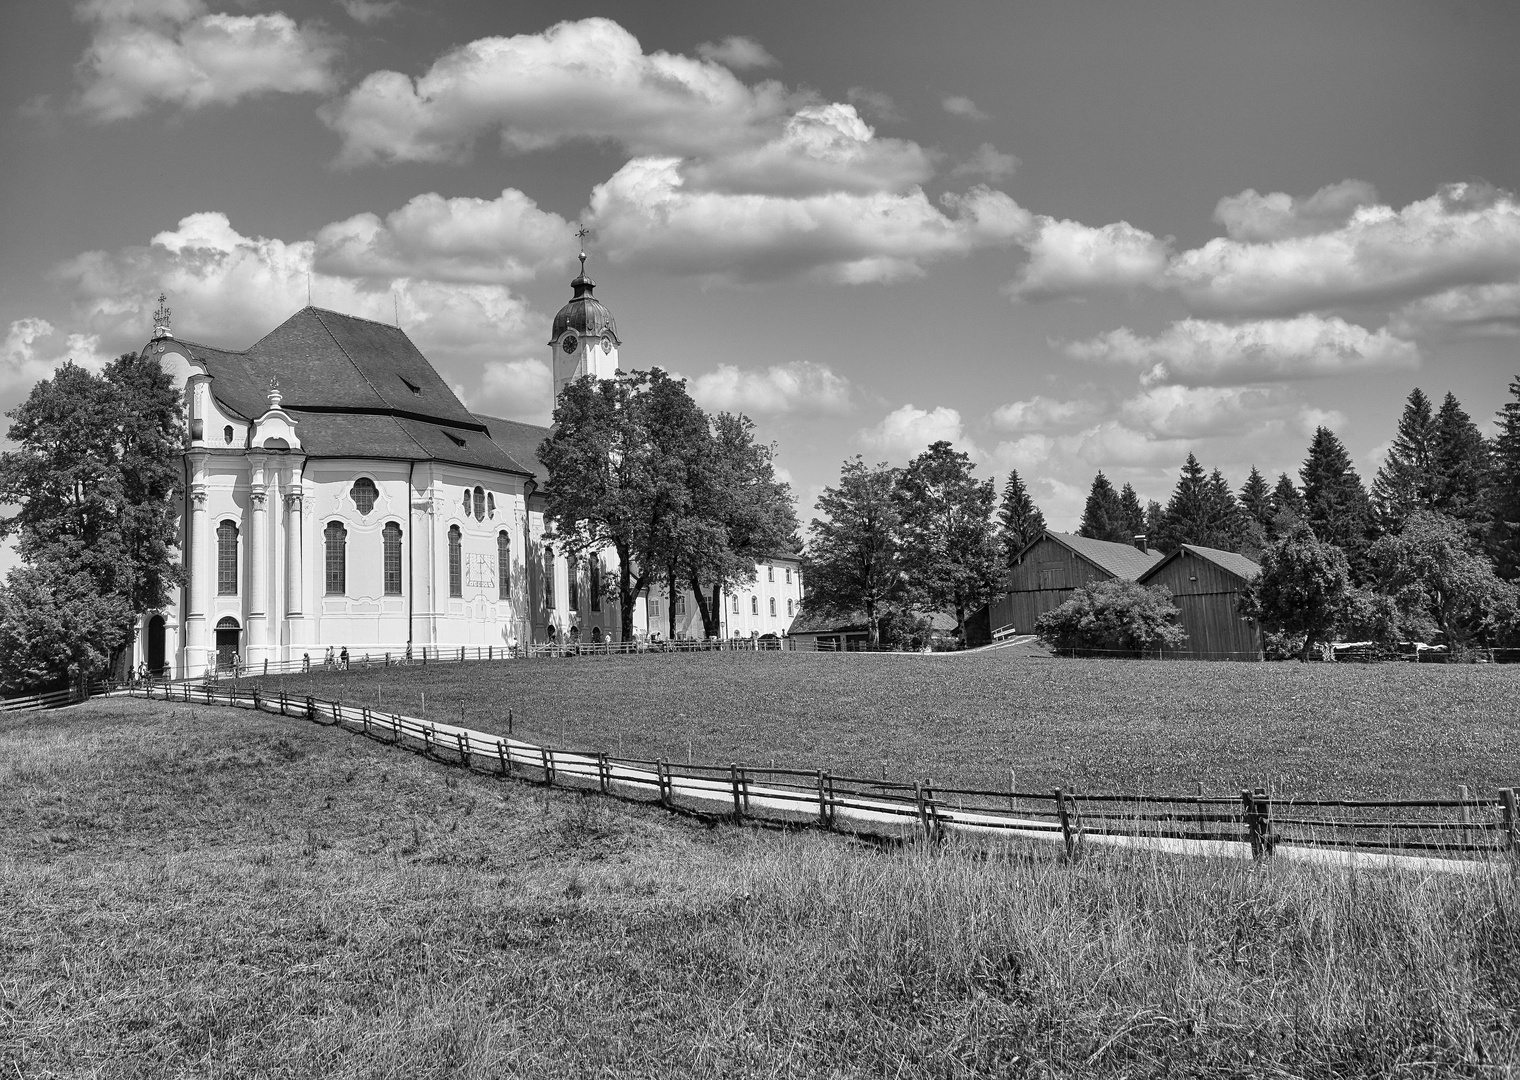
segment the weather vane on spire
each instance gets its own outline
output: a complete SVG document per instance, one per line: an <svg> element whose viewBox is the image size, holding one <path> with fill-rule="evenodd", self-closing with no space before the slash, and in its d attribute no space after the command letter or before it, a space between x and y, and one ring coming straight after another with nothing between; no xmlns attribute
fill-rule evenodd
<svg viewBox="0 0 1520 1080"><path fill-rule="evenodd" d="M166 294L161 292L158 298L158 307L153 316L155 326L154 333L155 338L173 336L170 327L171 312L167 304Z"/></svg>
<svg viewBox="0 0 1520 1080"><path fill-rule="evenodd" d="M576 230L575 235L581 242L581 249L579 255L582 277L585 273L585 263L587 256L585 249L585 242L589 239L595 239L595 232L581 223Z"/></svg>

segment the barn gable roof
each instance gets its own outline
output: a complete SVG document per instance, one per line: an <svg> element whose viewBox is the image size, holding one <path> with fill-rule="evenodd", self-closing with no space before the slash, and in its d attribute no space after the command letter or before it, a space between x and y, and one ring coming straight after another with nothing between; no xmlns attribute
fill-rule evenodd
<svg viewBox="0 0 1520 1080"><path fill-rule="evenodd" d="M1030 544L1017 556L1021 561L1028 552L1044 540L1050 540L1065 547L1081 558L1114 577L1134 581L1164 558L1162 553L1153 549L1142 551L1131 545L1093 539L1074 534L1047 531L1038 539Z"/></svg>
<svg viewBox="0 0 1520 1080"><path fill-rule="evenodd" d="M1159 574L1163 568L1187 555L1203 559L1245 582L1252 580L1260 573L1261 568L1257 563L1238 553L1188 544L1184 544L1145 572L1138 580L1143 583Z"/></svg>

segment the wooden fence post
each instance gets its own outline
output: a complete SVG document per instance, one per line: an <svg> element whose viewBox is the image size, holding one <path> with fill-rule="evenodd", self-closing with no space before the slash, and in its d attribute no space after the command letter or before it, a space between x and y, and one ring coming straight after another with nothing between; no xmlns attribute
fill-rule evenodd
<svg viewBox="0 0 1520 1080"><path fill-rule="evenodd" d="M1276 840L1272 817L1272 800L1269 789L1256 789L1257 820L1262 852L1265 857L1275 856Z"/></svg>
<svg viewBox="0 0 1520 1080"><path fill-rule="evenodd" d="M431 724L424 722L422 726L423 736L423 750L424 756L430 756L432 752L432 743L433 729Z"/></svg>
<svg viewBox="0 0 1520 1080"><path fill-rule="evenodd" d="M316 722L316 707L315 700L312 696L308 695L305 700L305 718L309 721Z"/></svg>
<svg viewBox="0 0 1520 1080"><path fill-rule="evenodd" d="M545 782L547 786L552 787L554 783L554 768L553 753L551 749L546 746L540 746L542 765L545 775Z"/></svg>
<svg viewBox="0 0 1520 1080"><path fill-rule="evenodd" d="M1516 797L1514 788L1505 788L1500 790L1500 795L1506 851L1511 854L1520 853L1520 839L1517 834Z"/></svg>
<svg viewBox="0 0 1520 1080"><path fill-rule="evenodd" d="M400 721L399 714L392 713L391 718L391 727L393 738L393 742L399 743L401 736Z"/></svg>
<svg viewBox="0 0 1520 1080"><path fill-rule="evenodd" d="M261 695L259 687L255 686L252 690L253 707L255 711L261 711Z"/></svg>
<svg viewBox="0 0 1520 1080"><path fill-rule="evenodd" d="M663 757L656 761L659 798L660 804L668 807L670 803L669 788L669 773L668 764Z"/></svg>
<svg viewBox="0 0 1520 1080"><path fill-rule="evenodd" d="M827 828L829 823L825 789L825 774L822 769L818 769L816 775L818 799L818 822L821 827Z"/></svg>
<svg viewBox="0 0 1520 1080"><path fill-rule="evenodd" d="M468 736L463 730L456 732L456 740L461 760L465 768L470 769L472 766Z"/></svg>
<svg viewBox="0 0 1520 1080"><path fill-rule="evenodd" d="M598 772L601 791L604 795L610 793L611 769L607 751L601 751L598 756Z"/></svg>
<svg viewBox="0 0 1520 1080"><path fill-rule="evenodd" d="M915 800L922 830L926 841L932 838L932 831L928 815L925 799L924 781L915 781L914 786Z"/></svg>
<svg viewBox="0 0 1520 1080"><path fill-rule="evenodd" d="M737 763L731 761L730 768L730 778L732 790L734 813L734 819L736 823L742 822L743 814L740 783Z"/></svg>
<svg viewBox="0 0 1520 1080"><path fill-rule="evenodd" d="M1253 859L1259 860L1262 856L1262 839L1254 793L1249 789L1241 789L1241 794L1246 830L1247 840L1250 846Z"/></svg>
<svg viewBox="0 0 1520 1080"><path fill-rule="evenodd" d="M370 734L371 717L368 705L361 707L362 725L363 732L366 736Z"/></svg>
<svg viewBox="0 0 1520 1080"><path fill-rule="evenodd" d="M1075 853L1075 838L1073 834L1067 802L1063 789L1055 788L1054 793L1057 814L1061 829L1066 854L1068 859L1073 858Z"/></svg>
<svg viewBox="0 0 1520 1080"><path fill-rule="evenodd" d="M1463 848L1470 847L1472 842L1471 833L1469 826L1472 819L1471 811L1468 803L1470 796L1469 788L1466 784L1458 786L1458 791L1460 804L1459 811L1460 820L1463 827L1460 834Z"/></svg>
<svg viewBox="0 0 1520 1080"><path fill-rule="evenodd" d="M505 740L498 738L496 742L497 753L499 769L499 775L505 776L509 774L509 768L508 759L506 755L506 745Z"/></svg>

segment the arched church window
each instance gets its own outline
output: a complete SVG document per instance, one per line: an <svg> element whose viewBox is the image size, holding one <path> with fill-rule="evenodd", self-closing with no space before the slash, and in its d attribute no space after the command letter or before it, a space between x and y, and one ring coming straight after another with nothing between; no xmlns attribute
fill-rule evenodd
<svg viewBox="0 0 1520 1080"><path fill-rule="evenodd" d="M552 612L555 606L554 578L555 574L555 562L552 548L545 546L543 553L543 597L545 610Z"/></svg>
<svg viewBox="0 0 1520 1080"><path fill-rule="evenodd" d="M350 496L361 516L366 515L372 511L379 493L375 483L369 477L360 477L355 482L350 492Z"/></svg>
<svg viewBox="0 0 1520 1080"><path fill-rule="evenodd" d="M449 588L451 597L462 597L462 534L460 528L456 525L452 525L448 531Z"/></svg>
<svg viewBox="0 0 1520 1080"><path fill-rule="evenodd" d="M224 441L226 445L232 445L234 438L234 430L232 426L229 425L224 427Z"/></svg>
<svg viewBox="0 0 1520 1080"><path fill-rule="evenodd" d="M487 493L487 513L490 518L494 519L495 507L494 493Z"/></svg>
<svg viewBox="0 0 1520 1080"><path fill-rule="evenodd" d="M218 576L218 595L238 595L238 526L231 520L223 520L217 528Z"/></svg>
<svg viewBox="0 0 1520 1080"><path fill-rule="evenodd" d="M464 510L466 518L473 513L473 492L469 487L465 487L463 492Z"/></svg>
<svg viewBox="0 0 1520 1080"><path fill-rule="evenodd" d="M759 612L758 597L754 596L751 596L751 615L758 615Z"/></svg>
<svg viewBox="0 0 1520 1080"><path fill-rule="evenodd" d="M477 521L482 520L485 514L485 494L482 487L477 486L474 490L474 515Z"/></svg>
<svg viewBox="0 0 1520 1080"><path fill-rule="evenodd" d="M384 591L386 595L402 595L402 534L400 525L395 522L388 522L382 530L383 551Z"/></svg>
<svg viewBox="0 0 1520 1080"><path fill-rule="evenodd" d="M510 600L511 543L508 533L504 530L499 532L497 540L498 568L498 600Z"/></svg>
<svg viewBox="0 0 1520 1080"><path fill-rule="evenodd" d="M577 612L580 607L580 585L578 560L567 560L568 605L571 612Z"/></svg>
<svg viewBox="0 0 1520 1080"><path fill-rule="evenodd" d="M590 611L595 612L601 612L602 580L601 556L593 554L589 559Z"/></svg>
<svg viewBox="0 0 1520 1080"><path fill-rule="evenodd" d="M769 600L769 613L771 617L775 617L777 613L776 597L771 597Z"/></svg>
<svg viewBox="0 0 1520 1080"><path fill-rule="evenodd" d="M340 521L331 521L324 530L325 561L325 591L327 595L346 595L346 529Z"/></svg>

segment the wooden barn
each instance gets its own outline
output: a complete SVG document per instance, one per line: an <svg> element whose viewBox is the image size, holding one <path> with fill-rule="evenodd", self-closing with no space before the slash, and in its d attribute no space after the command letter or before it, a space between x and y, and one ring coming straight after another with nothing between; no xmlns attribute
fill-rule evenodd
<svg viewBox="0 0 1520 1080"><path fill-rule="evenodd" d="M1020 552L1010 572L1010 589L989 604L989 624L992 632L1033 633L1036 618L1064 602L1076 588L1090 582L1114 579L1136 580L1162 560L1162 553L1144 546L1144 537L1138 537L1134 545L1096 540L1073 534L1047 532Z"/></svg>
<svg viewBox="0 0 1520 1080"><path fill-rule="evenodd" d="M1138 579L1141 584L1167 586L1180 613L1179 621L1187 634L1187 640L1180 648L1163 650L1163 656L1174 659L1219 659L1263 660L1263 644L1260 626L1238 614L1237 605L1241 592L1261 568L1251 560L1237 553L1185 544L1150 568Z"/></svg>

